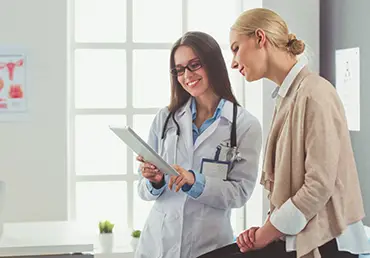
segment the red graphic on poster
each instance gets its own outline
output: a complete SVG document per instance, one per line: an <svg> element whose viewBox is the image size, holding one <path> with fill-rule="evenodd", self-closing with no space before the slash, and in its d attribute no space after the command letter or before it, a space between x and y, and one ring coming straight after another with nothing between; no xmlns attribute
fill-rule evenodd
<svg viewBox="0 0 370 258"><path fill-rule="evenodd" d="M23 65L23 59L21 59L15 62L4 63L0 63L0 69L2 69L7 68L9 73L9 79L12 81L14 78L14 73L15 67L19 67Z"/></svg>
<svg viewBox="0 0 370 258"><path fill-rule="evenodd" d="M1 49L0 52L0 121L9 121L22 120L26 116L28 116L27 93L27 84L25 79L25 75L27 64L26 58L24 54L18 53L12 53L8 51Z"/></svg>
<svg viewBox="0 0 370 258"><path fill-rule="evenodd" d="M23 98L23 91L20 84L14 84L10 86L9 91L9 98Z"/></svg>

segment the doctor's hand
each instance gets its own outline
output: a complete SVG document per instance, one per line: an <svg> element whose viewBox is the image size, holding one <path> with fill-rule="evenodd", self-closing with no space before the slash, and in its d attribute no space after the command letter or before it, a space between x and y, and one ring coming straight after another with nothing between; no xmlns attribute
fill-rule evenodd
<svg viewBox="0 0 370 258"><path fill-rule="evenodd" d="M192 186L195 182L195 177L193 173L188 171L181 167L177 165L173 165L173 168L180 174L177 176L173 176L173 174L170 178L168 186L171 191L172 189L173 184L176 184L176 188L175 191L178 192L185 184L189 184L187 185Z"/></svg>
<svg viewBox="0 0 370 258"><path fill-rule="evenodd" d="M155 184L159 184L162 180L164 176L164 174L152 164L144 161L143 157L139 156L136 159L141 162L140 166L140 170L144 178L145 177L146 178L151 182Z"/></svg>

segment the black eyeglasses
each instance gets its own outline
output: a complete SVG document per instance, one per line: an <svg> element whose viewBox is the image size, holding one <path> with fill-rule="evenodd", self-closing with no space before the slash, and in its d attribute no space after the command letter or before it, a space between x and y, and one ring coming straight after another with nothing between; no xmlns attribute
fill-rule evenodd
<svg viewBox="0 0 370 258"><path fill-rule="evenodd" d="M192 72L193 72L201 68L202 68L202 63L200 62L201 61L197 59L195 60L191 60L185 67L180 65L176 66L176 67L171 69L170 73L176 76L180 76L184 74L186 69L187 69Z"/></svg>

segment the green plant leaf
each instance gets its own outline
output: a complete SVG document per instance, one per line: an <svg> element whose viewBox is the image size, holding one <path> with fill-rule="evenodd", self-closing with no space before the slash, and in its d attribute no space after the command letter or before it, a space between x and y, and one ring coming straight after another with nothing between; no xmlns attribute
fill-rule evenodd
<svg viewBox="0 0 370 258"><path fill-rule="evenodd" d="M114 226L114 224L107 220L103 221L100 221L99 224L99 229L100 233L112 233Z"/></svg>
<svg viewBox="0 0 370 258"><path fill-rule="evenodd" d="M141 234L141 231L139 230L134 230L131 235L131 236L135 238L139 238Z"/></svg>

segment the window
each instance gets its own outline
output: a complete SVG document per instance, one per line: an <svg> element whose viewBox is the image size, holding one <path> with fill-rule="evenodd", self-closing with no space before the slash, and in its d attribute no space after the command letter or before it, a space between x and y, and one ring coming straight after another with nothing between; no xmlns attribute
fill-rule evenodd
<svg viewBox="0 0 370 258"><path fill-rule="evenodd" d="M231 54L228 43L230 25L242 10L242 0L229 1L195 0L162 0L158 1L138 0L69 0L69 6L69 122L68 134L69 138L70 206L70 218L95 223L103 219L109 219L124 227L142 229L152 203L143 201L137 196L136 189L138 177L135 156L109 129L108 125L131 125L145 140L148 135L148 130L156 112L169 103L170 95L169 55L173 42L187 30L199 30L210 33L220 43L228 68L231 63ZM229 68L230 76L234 91L240 103L244 103L243 79ZM245 211L241 208L232 211L232 224L234 229L239 232L244 228ZM211 5L213 12L208 12ZM166 9L171 11L161 12Z"/></svg>

